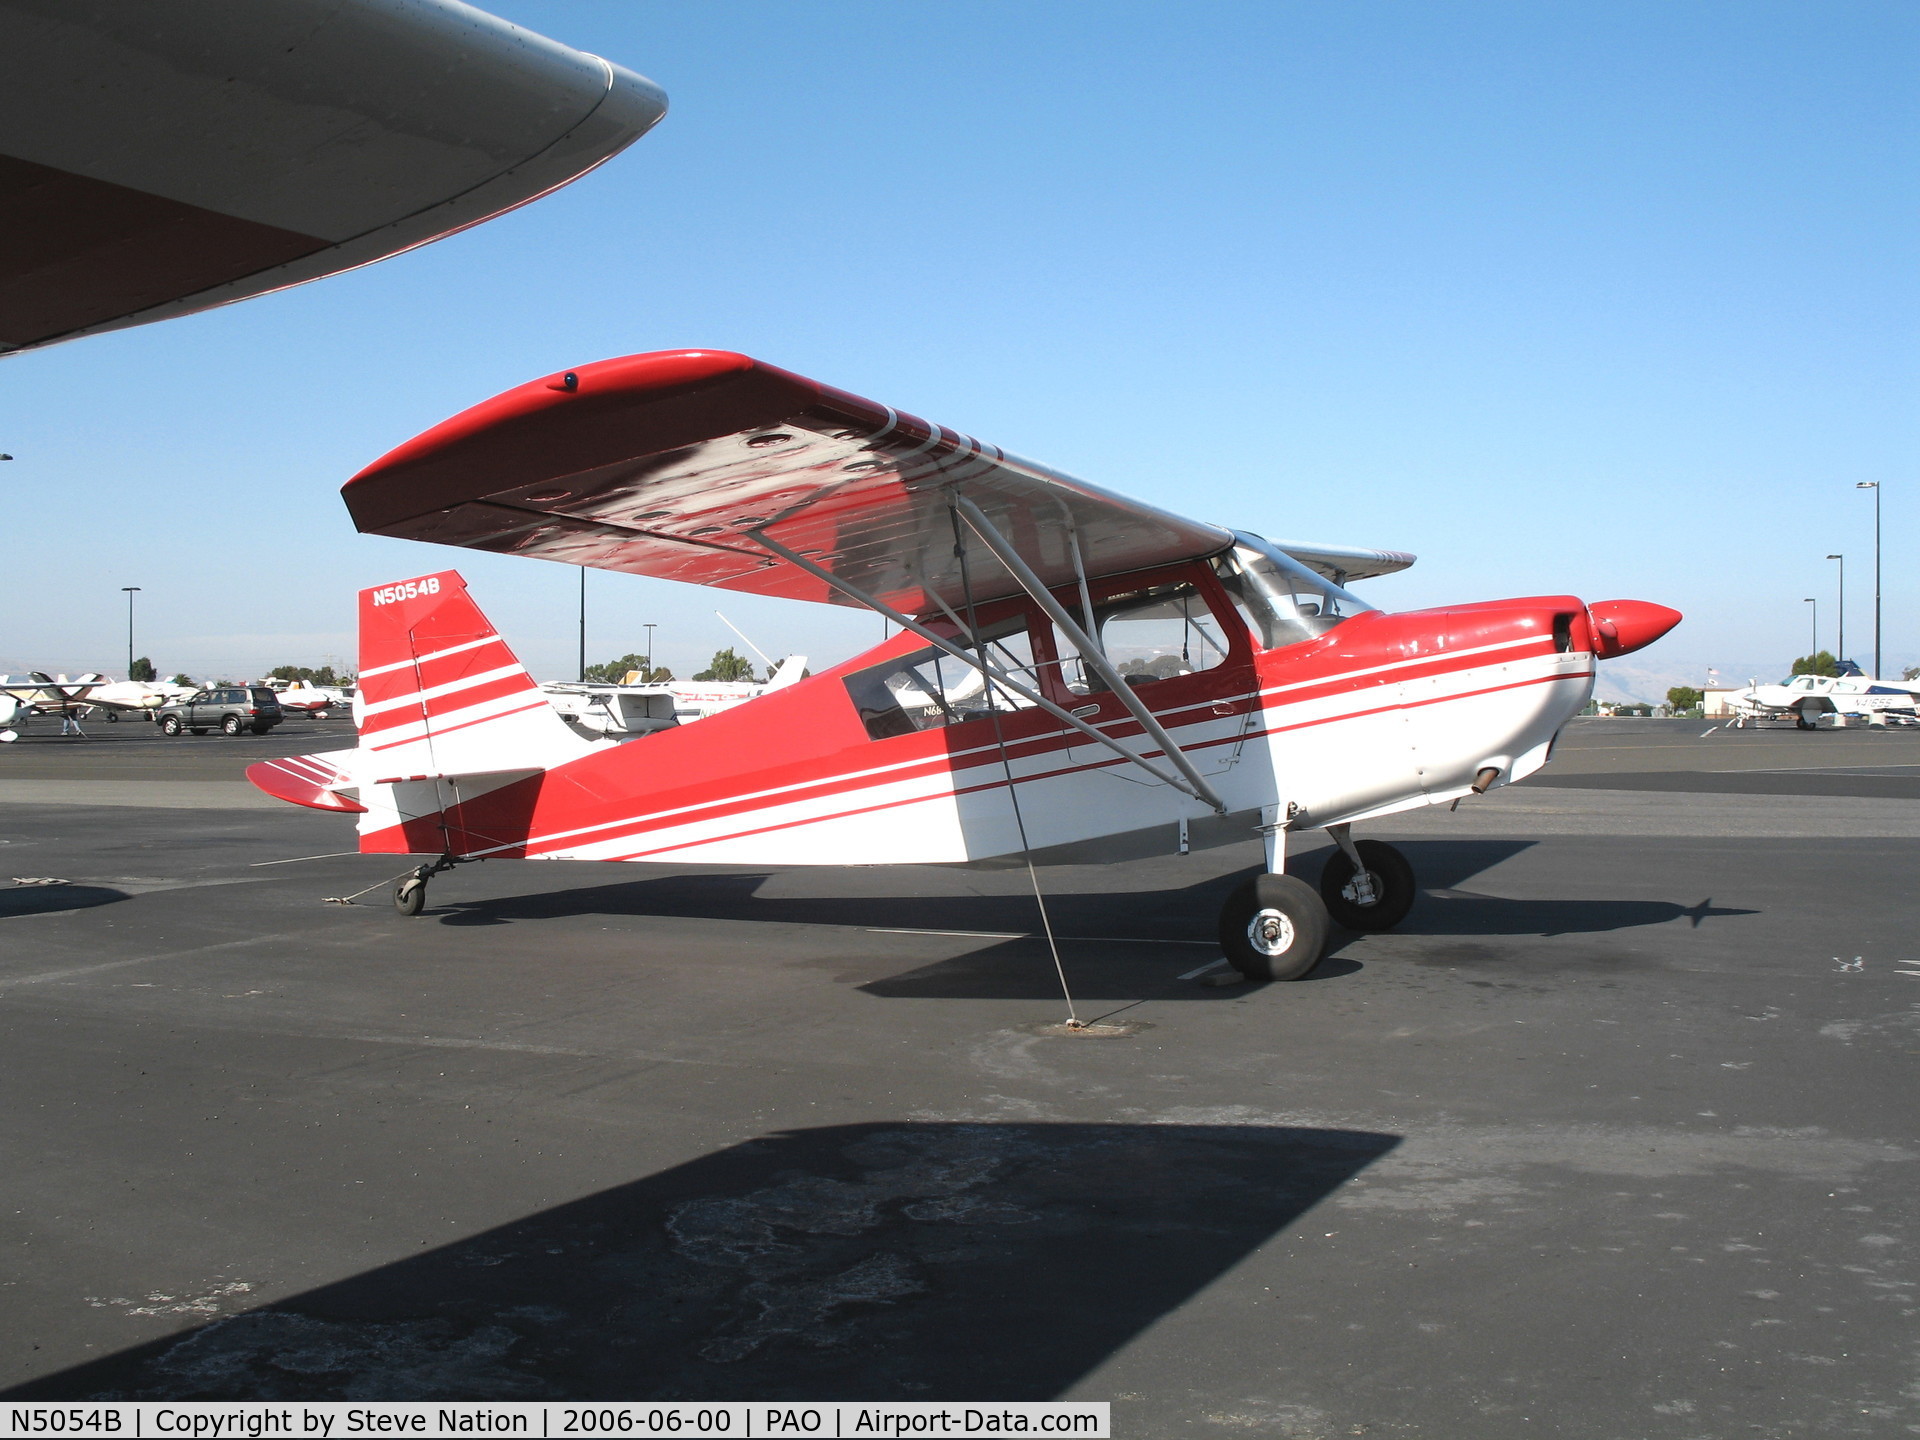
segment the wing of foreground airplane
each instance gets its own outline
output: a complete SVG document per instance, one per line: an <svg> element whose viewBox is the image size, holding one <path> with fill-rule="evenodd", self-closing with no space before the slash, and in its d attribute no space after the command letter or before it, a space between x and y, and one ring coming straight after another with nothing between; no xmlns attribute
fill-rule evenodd
<svg viewBox="0 0 1920 1440"><path fill-rule="evenodd" d="M972 502L1049 588L1075 583L1077 559L1088 576L1122 573L1219 552L1231 544L1231 532L1121 496L926 421L729 351L675 351L621 357L542 378L485 401L389 453L348 482L342 493L360 530L789 598L853 603L782 550L909 615L1011 595L1021 583L990 551L970 541L964 570L956 555L955 493ZM1394 552L1325 550L1319 556L1353 578L1405 567L1414 558Z"/></svg>
<svg viewBox="0 0 1920 1440"><path fill-rule="evenodd" d="M452 0L0 0L0 353L210 308L379 260L483 221L570 182L640 138L665 112L665 95L647 79Z"/></svg>

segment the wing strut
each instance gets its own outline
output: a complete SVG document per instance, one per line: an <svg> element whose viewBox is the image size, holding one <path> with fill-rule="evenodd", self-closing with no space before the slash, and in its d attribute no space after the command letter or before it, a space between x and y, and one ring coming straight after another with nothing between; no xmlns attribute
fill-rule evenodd
<svg viewBox="0 0 1920 1440"><path fill-rule="evenodd" d="M954 501L970 526L1016 578L1022 587L1079 649L1084 664L1101 678L1190 783L1191 788L1182 787L1224 815L1228 809L1152 713L1110 663L1105 654L1056 599L976 504L965 496L956 494Z"/></svg>
<svg viewBox="0 0 1920 1440"><path fill-rule="evenodd" d="M1163 740L1182 771L1192 775L1193 785L1167 771L1010 676L977 654L949 641L920 623L756 529L747 532L748 536L770 552L809 573L836 590L931 643L940 650L1025 699L1152 775L1155 779L1210 806L1223 815L1228 809L1198 776L1170 740ZM1149 732L1164 737L1164 731L1149 717Z"/></svg>

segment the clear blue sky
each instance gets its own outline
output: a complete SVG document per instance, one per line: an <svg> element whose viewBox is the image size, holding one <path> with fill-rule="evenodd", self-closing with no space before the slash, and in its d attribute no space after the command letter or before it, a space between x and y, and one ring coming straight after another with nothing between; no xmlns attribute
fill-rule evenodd
<svg viewBox="0 0 1920 1440"><path fill-rule="evenodd" d="M1173 508L1269 534L1416 550L1415 570L1364 588L1389 609L1544 592L1662 600L1689 620L1619 678L1772 673L1809 646L1809 595L1833 644L1834 550L1849 555L1848 648L1869 661L1871 506L1857 479L1886 482L1887 668L1920 662L1920 485L1915 424L1920 8L1910 3L1122 4L648 4L497 0L496 13L646 73L672 100L661 126L598 173L524 210L388 263L217 312L32 353L0 363L0 446L12 533L0 666L122 667L125 585L141 584L141 648L165 668L228 674L351 655L355 588L453 565L538 674L571 672L575 571L354 534L336 488L371 457L466 405L537 374L610 355L692 345L737 348ZM768 649L836 660L878 636L870 618L597 573L590 578L590 659L643 648L641 621L659 622L658 655L684 675L733 638L711 613L717 604Z"/></svg>

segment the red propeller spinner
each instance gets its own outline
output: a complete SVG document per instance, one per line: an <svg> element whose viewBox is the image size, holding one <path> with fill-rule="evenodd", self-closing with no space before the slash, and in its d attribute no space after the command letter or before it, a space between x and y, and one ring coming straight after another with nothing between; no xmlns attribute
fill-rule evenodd
<svg viewBox="0 0 1920 1440"><path fill-rule="evenodd" d="M1655 603L1633 600L1608 600L1587 606L1595 652L1602 659L1616 658L1648 646L1666 634L1683 619L1681 612Z"/></svg>

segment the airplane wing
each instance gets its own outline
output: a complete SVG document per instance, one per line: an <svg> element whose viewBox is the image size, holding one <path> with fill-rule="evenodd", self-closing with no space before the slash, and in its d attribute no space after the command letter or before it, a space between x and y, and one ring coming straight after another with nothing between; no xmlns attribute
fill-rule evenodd
<svg viewBox="0 0 1920 1440"><path fill-rule="evenodd" d="M1340 585L1402 571L1414 564L1417 556L1406 552L1284 541L1273 543L1304 565Z"/></svg>
<svg viewBox="0 0 1920 1440"><path fill-rule="evenodd" d="M0 254L0 353L206 309L366 264L476 224L570 182L640 138L665 112L665 97L650 80L449 0L0 0L0 211L7 219Z"/></svg>
<svg viewBox="0 0 1920 1440"><path fill-rule="evenodd" d="M1126 498L931 423L740 355L721 351L674 351L621 357L541 378L483 402L392 451L348 482L342 494L360 530L795 599L849 603L817 576L760 546L758 532L908 615L990 599L1016 593L1020 585L990 552L969 536L965 574L957 558L949 490L974 501L1049 587L1074 583L1074 534L1088 575L1120 573L1219 552L1231 544L1231 532Z"/></svg>

